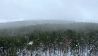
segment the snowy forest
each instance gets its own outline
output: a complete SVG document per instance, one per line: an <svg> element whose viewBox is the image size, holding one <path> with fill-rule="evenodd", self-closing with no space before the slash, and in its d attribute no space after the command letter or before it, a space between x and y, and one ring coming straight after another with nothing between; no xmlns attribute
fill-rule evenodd
<svg viewBox="0 0 98 56"><path fill-rule="evenodd" d="M0 0L0 56L98 56L98 0Z"/></svg>
<svg viewBox="0 0 98 56"><path fill-rule="evenodd" d="M64 30L48 31L38 31L30 32L27 34L22 35L10 36L0 36L0 56L97 56L98 54L98 31L90 31L84 32L76 31L68 29L69 30Z"/></svg>

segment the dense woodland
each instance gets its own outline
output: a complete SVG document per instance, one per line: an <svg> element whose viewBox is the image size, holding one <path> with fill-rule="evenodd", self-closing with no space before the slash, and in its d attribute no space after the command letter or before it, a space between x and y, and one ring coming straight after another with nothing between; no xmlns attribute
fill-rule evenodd
<svg viewBox="0 0 98 56"><path fill-rule="evenodd" d="M71 30L66 30L50 31L40 31L36 30L38 31L31 32L27 34L14 36L1 36L0 39L0 55L3 56L19 56L21 52L21 54L22 56L26 56L26 51L30 51L28 56L34 56L34 54L35 50L37 52L39 52L35 54L35 56L42 56L44 55L39 54L40 52L44 52L42 54L44 53L45 54L44 56L56 56L56 55L61 56L71 56L69 55L78 56L97 56L98 54L98 31L92 31L82 32ZM50 54L55 54L53 55Z"/></svg>
<svg viewBox="0 0 98 56"><path fill-rule="evenodd" d="M40 21L39 24L34 25L31 24L32 22L29 24L28 24L24 22L20 23L22 22L15 23L3 24L3 26L2 25L1 23L0 27L1 25L0 30L0 56L98 56L98 24L96 23L74 23L70 22L72 23L67 22L66 24L65 20L62 24L62 22L58 23L58 21L56 22L53 21L52 23L50 20L50 24L48 21L48 23L44 21L44 23L41 22ZM40 23L42 23L41 25Z"/></svg>

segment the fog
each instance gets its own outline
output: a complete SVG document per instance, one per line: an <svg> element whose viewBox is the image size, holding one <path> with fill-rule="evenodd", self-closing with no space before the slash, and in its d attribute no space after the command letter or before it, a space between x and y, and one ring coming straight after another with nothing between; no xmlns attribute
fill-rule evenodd
<svg viewBox="0 0 98 56"><path fill-rule="evenodd" d="M16 21L31 20L66 20L64 19L74 21L91 22L98 22L98 0L0 0L0 22L7 22Z"/></svg>

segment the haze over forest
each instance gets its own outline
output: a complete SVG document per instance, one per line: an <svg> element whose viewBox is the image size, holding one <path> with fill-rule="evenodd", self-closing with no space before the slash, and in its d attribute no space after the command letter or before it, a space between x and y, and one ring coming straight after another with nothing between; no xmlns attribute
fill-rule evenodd
<svg viewBox="0 0 98 56"><path fill-rule="evenodd" d="M98 56L98 0L0 0L0 56Z"/></svg>

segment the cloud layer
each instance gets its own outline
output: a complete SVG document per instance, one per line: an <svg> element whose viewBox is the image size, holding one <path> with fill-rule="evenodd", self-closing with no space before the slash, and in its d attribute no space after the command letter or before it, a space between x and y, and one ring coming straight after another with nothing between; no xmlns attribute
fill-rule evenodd
<svg viewBox="0 0 98 56"><path fill-rule="evenodd" d="M98 22L98 0L0 0L0 22L6 21L7 22L17 20L15 21L20 20L27 20L31 19L35 20L48 19L60 19L64 20L62 19L67 19L79 21L87 21L94 22Z"/></svg>

